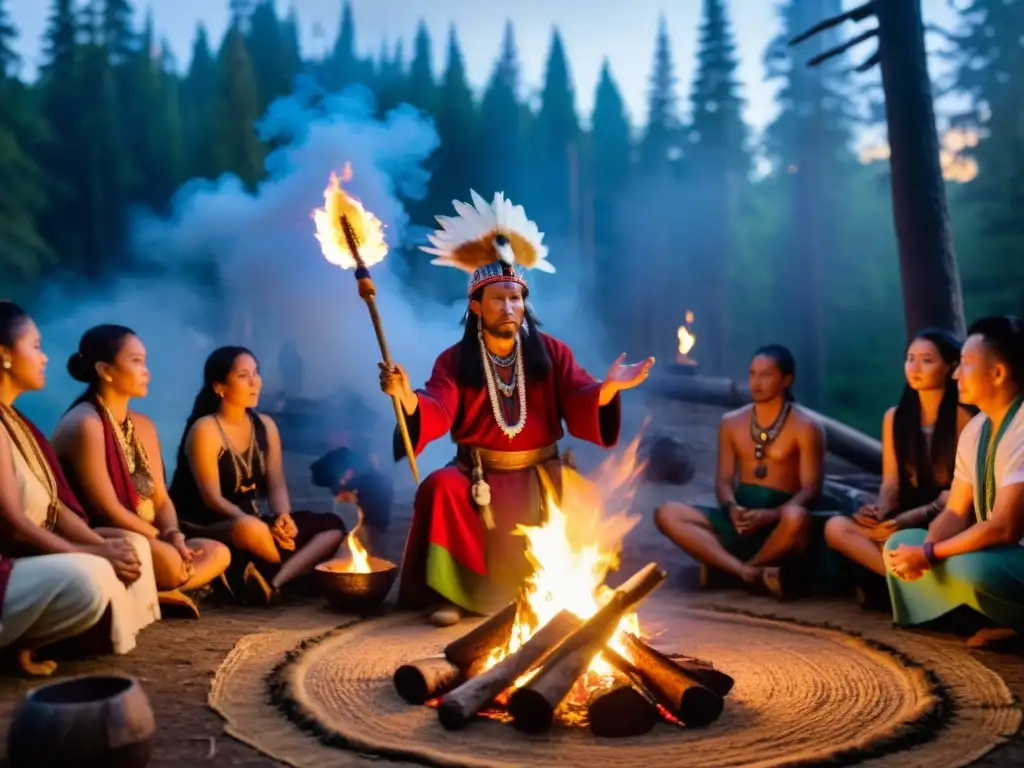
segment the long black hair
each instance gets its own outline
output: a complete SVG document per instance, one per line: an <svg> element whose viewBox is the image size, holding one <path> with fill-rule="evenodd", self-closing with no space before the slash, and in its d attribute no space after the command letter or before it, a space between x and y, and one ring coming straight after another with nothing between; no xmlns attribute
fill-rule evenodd
<svg viewBox="0 0 1024 768"><path fill-rule="evenodd" d="M133 330L125 326L112 324L104 324L89 328L80 339L78 351L71 355L67 362L67 369L72 378L87 385L86 390L69 405L68 411L84 402L90 402L94 400L98 388L99 376L96 366L100 363L112 364L127 339L137 335Z"/></svg>
<svg viewBox="0 0 1024 768"><path fill-rule="evenodd" d="M456 375L457 382L462 386L472 388L482 388L484 384L484 373L478 337L478 317L470 308L463 317L464 333L460 341ZM524 372L528 380L543 380L549 375L552 365L546 346L539 332L540 324L532 309L527 305L524 310L524 320L521 338ZM471 299L479 302L482 299L484 288L480 288L471 295ZM524 299L529 294L524 287Z"/></svg>
<svg viewBox="0 0 1024 768"><path fill-rule="evenodd" d="M200 419L215 413L220 409L221 399L214 389L214 385L225 383L238 358L247 355L257 360L253 352L243 346L225 346L214 350L208 357L204 365L202 386L195 397L191 412L186 421L179 444L177 456L176 476L179 468L187 466L187 460L185 449L188 435L193 425Z"/></svg>
<svg viewBox="0 0 1024 768"><path fill-rule="evenodd" d="M916 340L924 340L933 344L949 368L949 373L933 430L930 450L922 429L920 395L909 384L905 384L893 417L893 432L894 448L898 466L900 509L908 509L930 502L943 490L949 488L952 481L958 437L958 386L952 374L959 362L962 343L947 331L937 328L927 328L914 335L906 349Z"/></svg>
<svg viewBox="0 0 1024 768"><path fill-rule="evenodd" d="M24 327L32 318L18 305L8 300L0 300L0 345L12 348L18 339Z"/></svg>
<svg viewBox="0 0 1024 768"><path fill-rule="evenodd" d="M773 361L783 377L792 377L795 381L796 369L795 359L790 349L778 344L771 344L760 347L756 350L753 357L765 356ZM796 402L791 390L792 386L792 381L790 385L784 389L784 399L791 402Z"/></svg>

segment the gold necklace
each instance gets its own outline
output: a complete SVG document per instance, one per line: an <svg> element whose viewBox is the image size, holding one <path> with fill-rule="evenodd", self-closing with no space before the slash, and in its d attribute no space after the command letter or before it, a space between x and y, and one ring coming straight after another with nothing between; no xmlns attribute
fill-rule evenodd
<svg viewBox="0 0 1024 768"><path fill-rule="evenodd" d="M126 417L123 425L118 422L102 398L97 395L95 400L100 407L102 415L109 421L120 451L123 456L137 494L142 500L149 499L155 489L147 453L138 436L129 412Z"/></svg>
<svg viewBox="0 0 1024 768"><path fill-rule="evenodd" d="M24 420L9 406L0 403L0 419L17 448L34 474L44 487L50 499L44 528L51 531L55 529L59 513L59 496L55 474L43 455L40 447Z"/></svg>

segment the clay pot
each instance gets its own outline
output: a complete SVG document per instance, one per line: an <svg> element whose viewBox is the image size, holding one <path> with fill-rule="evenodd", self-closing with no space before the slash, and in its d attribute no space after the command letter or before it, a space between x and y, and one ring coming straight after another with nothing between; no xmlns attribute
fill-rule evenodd
<svg viewBox="0 0 1024 768"><path fill-rule="evenodd" d="M138 681L130 677L104 675L78 677L48 684L28 691L14 713L8 734L8 765L12 768L142 768L150 761L156 725L153 711L147 696Z"/></svg>
<svg viewBox="0 0 1024 768"><path fill-rule="evenodd" d="M317 588L333 609L347 613L371 613L379 610L391 589L398 574L398 567L389 561L371 556L369 562L371 573L355 573L344 571L350 561L345 558L328 561L317 566L314 577Z"/></svg>

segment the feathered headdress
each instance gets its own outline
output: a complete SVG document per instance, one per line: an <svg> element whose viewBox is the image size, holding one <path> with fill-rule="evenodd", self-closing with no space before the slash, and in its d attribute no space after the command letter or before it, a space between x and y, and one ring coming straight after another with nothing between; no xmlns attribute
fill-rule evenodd
<svg viewBox="0 0 1024 768"><path fill-rule="evenodd" d="M458 216L435 216L441 228L428 236L431 246L420 246L422 251L438 256L431 263L435 265L455 267L471 274L468 290L470 296L478 289L490 283L511 281L526 286L526 280L520 269L535 269L553 274L556 268L547 260L548 248L542 244L543 236L535 223L527 218L523 207L514 205L501 192L495 193L493 201L489 205L479 194L471 190L472 205L458 201L452 201Z"/></svg>

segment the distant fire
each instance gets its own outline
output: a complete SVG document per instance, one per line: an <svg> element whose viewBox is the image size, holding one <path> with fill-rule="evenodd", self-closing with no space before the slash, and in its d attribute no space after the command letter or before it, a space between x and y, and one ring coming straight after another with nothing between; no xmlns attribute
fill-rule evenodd
<svg viewBox="0 0 1024 768"><path fill-rule="evenodd" d="M685 315L685 324L679 326L677 330L677 348L676 363L682 365L693 365L697 363L689 354L693 348L697 340L697 336L693 333L690 327L694 321L694 313L689 309Z"/></svg>

